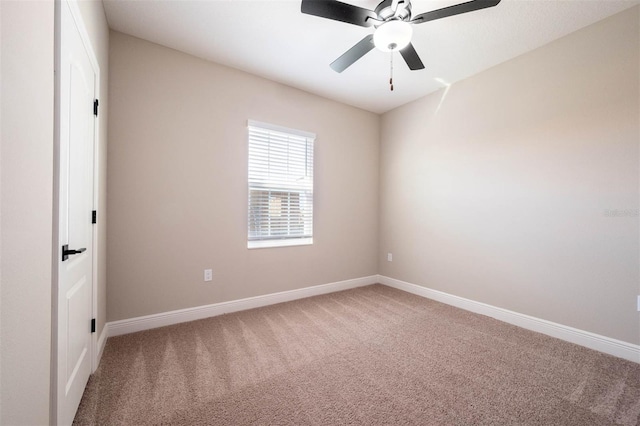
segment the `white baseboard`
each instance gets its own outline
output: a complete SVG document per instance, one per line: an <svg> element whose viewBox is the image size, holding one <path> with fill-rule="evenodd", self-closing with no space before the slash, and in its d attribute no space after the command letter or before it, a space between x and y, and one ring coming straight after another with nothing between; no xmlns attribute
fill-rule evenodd
<svg viewBox="0 0 640 426"><path fill-rule="evenodd" d="M107 323L105 327L109 337L121 335L201 319L244 310L285 302L308 297L374 284L378 282L379 275L370 276L287 291L214 304L178 310L117 321Z"/></svg>
<svg viewBox="0 0 640 426"><path fill-rule="evenodd" d="M465 310L484 315L530 330L538 332L592 349L618 357L640 363L640 346L560 324L475 301L428 288L380 275L378 280L381 284L460 308Z"/></svg>
<svg viewBox="0 0 640 426"><path fill-rule="evenodd" d="M100 335L97 345L98 352L96 366L98 364L105 346L107 337L116 336L220 315L304 298L378 283L473 312L491 317L520 327L541 333L621 358L640 363L640 346L582 330L505 309L380 275L370 276L265 295L162 313L111 322L107 323Z"/></svg>

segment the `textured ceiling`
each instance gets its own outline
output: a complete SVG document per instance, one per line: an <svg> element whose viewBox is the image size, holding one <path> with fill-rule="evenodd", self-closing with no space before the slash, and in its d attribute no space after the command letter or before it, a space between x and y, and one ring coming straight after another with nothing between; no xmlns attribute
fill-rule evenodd
<svg viewBox="0 0 640 426"><path fill-rule="evenodd" d="M329 68L329 64L373 30L300 13L300 1L247 0L146 0L103 0L109 24L112 29L316 94L378 113L382 113L494 66L637 4L640 0L504 0L495 7L430 22L414 26L412 42L426 67L419 71L410 71L397 53L394 61L394 92L389 91L390 55L374 49L340 75ZM425 12L458 3L463 1L412 0L413 16ZM379 1L361 0L343 1L373 10Z"/></svg>

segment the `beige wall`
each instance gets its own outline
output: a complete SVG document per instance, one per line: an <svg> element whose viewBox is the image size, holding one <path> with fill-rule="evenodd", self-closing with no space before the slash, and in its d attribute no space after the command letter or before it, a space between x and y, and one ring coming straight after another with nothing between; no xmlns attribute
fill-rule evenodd
<svg viewBox="0 0 640 426"><path fill-rule="evenodd" d="M86 28L100 69L99 112L99 151L98 156L99 160L98 183L98 230L97 299L98 303L96 316L98 334L102 331L106 321L106 285L107 281L106 270L107 210L106 206L107 198L107 172L108 110L109 42L109 30L102 2L97 0L82 0L78 4Z"/></svg>
<svg viewBox="0 0 640 426"><path fill-rule="evenodd" d="M0 309L1 327L0 331L1 407L0 425L24 424L35 425L49 423L49 413L51 322L53 132L54 82L54 2L1 1L1 102L0 106L1 128L0 169L0 276L1 290Z"/></svg>
<svg viewBox="0 0 640 426"><path fill-rule="evenodd" d="M440 92L383 115L381 127L381 189L379 271L384 275L632 343L640 343L639 315L636 309L636 296L639 292L638 193L640 127L639 92L639 15L638 6L480 74ZM609 217L607 212L617 210L622 217ZM386 252L393 252L393 262L386 262Z"/></svg>
<svg viewBox="0 0 640 426"><path fill-rule="evenodd" d="M112 321L377 274L378 136L379 116L119 33L111 32L108 170L108 214L109 218L108 263L108 320ZM316 133L314 242L312 246L248 250L246 246L247 230L247 119L256 120ZM214 282L203 283L204 268L213 268Z"/></svg>

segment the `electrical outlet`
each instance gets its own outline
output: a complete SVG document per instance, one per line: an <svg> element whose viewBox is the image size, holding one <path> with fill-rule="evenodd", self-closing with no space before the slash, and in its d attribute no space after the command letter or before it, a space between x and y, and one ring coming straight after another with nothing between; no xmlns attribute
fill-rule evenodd
<svg viewBox="0 0 640 426"><path fill-rule="evenodd" d="M393 257L392 253L388 253L387 256L387 261L392 262Z"/></svg>
<svg viewBox="0 0 640 426"><path fill-rule="evenodd" d="M637 300L637 309L640 313L640 295L638 295Z"/></svg>
<svg viewBox="0 0 640 426"><path fill-rule="evenodd" d="M212 281L212 269L205 269L204 272L204 281Z"/></svg>

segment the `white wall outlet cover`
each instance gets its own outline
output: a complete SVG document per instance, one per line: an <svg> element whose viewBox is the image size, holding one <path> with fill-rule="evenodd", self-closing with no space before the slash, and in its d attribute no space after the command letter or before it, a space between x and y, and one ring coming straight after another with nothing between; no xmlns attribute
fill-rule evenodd
<svg viewBox="0 0 640 426"><path fill-rule="evenodd" d="M387 256L387 261L391 262L393 257L392 253L388 253Z"/></svg>
<svg viewBox="0 0 640 426"><path fill-rule="evenodd" d="M205 269L204 272L204 281L212 281L212 269Z"/></svg>

